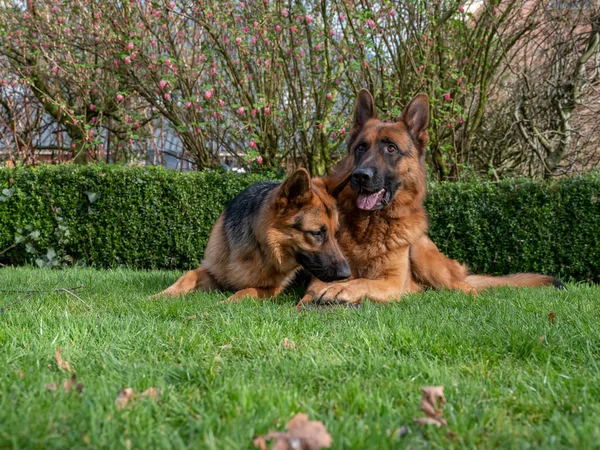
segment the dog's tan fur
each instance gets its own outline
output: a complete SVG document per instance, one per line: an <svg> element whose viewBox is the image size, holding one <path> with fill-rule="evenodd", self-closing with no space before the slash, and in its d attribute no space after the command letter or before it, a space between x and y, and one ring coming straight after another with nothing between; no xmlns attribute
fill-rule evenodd
<svg viewBox="0 0 600 450"><path fill-rule="evenodd" d="M224 211L212 230L201 266L184 274L171 286L155 296L177 296L198 290L206 291L227 290L237 292L227 300L236 301L245 297L260 299L277 295L290 283L300 266L295 257L297 251L318 252L329 256L332 263L344 260L335 237L338 226L338 215L335 200L329 193L333 188L330 179L310 179L307 170L299 169L278 187L271 191L266 199L255 213L254 241L240 243L228 238ZM329 232L329 239L321 242L300 229L317 230L323 227Z"/></svg>
<svg viewBox="0 0 600 450"><path fill-rule="evenodd" d="M312 301L356 303L366 298L376 302L389 302L407 293L420 291L424 287L455 289L474 294L479 290L494 286L538 286L557 283L553 277L534 274L519 274L503 277L469 276L465 266L443 255L427 235L428 221L423 202L426 191L425 150L428 140L429 105L427 96L422 94L414 98L406 107L400 119L395 122L384 122L377 119L372 97L368 91L363 90L359 93L354 114L354 126L348 143L349 155L333 170L347 173L357 166L354 150L355 143L364 142L368 149L361 157L361 163L367 159L370 166L382 171L392 171L393 175L401 184L387 206L383 209L366 211L358 208L356 191L347 186L338 197L338 209L340 214L339 243L351 267L352 280L328 284L314 279L306 294L298 305L298 309ZM393 142L405 155L392 168L379 149L383 143Z"/></svg>

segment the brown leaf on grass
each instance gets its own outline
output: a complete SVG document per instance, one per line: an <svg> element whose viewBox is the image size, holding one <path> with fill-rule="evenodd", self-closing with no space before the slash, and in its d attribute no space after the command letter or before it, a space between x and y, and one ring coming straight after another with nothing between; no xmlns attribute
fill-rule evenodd
<svg viewBox="0 0 600 450"><path fill-rule="evenodd" d="M56 391L57 389L57 383L55 382L51 383L46 383L45 386L48 391Z"/></svg>
<svg viewBox="0 0 600 450"><path fill-rule="evenodd" d="M24 377L24 372L20 370L16 370L15 373L19 378L23 379Z"/></svg>
<svg viewBox="0 0 600 450"><path fill-rule="evenodd" d="M555 323L556 315L554 312L550 312L548 316L548 321L549 319L550 324L554 324Z"/></svg>
<svg viewBox="0 0 600 450"><path fill-rule="evenodd" d="M77 383L77 377L74 373L71 378L66 380L63 382L63 386L66 392L69 394L74 387L76 391L79 394L81 394L83 390L83 384L81 383Z"/></svg>
<svg viewBox="0 0 600 450"><path fill-rule="evenodd" d="M198 317L195 315L192 315L188 316L188 319L195 319Z"/></svg>
<svg viewBox="0 0 600 450"><path fill-rule="evenodd" d="M70 365L68 361L62 359L61 353L61 349L62 348L58 347L55 353L55 357L59 370L65 370L70 373L72 371Z"/></svg>
<svg viewBox="0 0 600 450"><path fill-rule="evenodd" d="M133 388L121 388L121 389L116 399L116 401L117 409L120 410L124 408L128 405L129 401L135 398L135 394Z"/></svg>
<svg viewBox="0 0 600 450"><path fill-rule="evenodd" d="M158 401L159 396L159 392L156 388L152 387L150 387L140 394L140 397L146 397L153 401Z"/></svg>
<svg viewBox="0 0 600 450"><path fill-rule="evenodd" d="M422 387L421 411L425 413L427 417L413 419L415 422L421 425L433 424L439 427L444 426L447 424L446 420L442 418L443 411L441 406L446 403L445 397L443 391L443 386Z"/></svg>
<svg viewBox="0 0 600 450"><path fill-rule="evenodd" d="M282 345L287 349L296 349L296 343L286 337L282 341Z"/></svg>
<svg viewBox="0 0 600 450"><path fill-rule="evenodd" d="M538 340L538 344L542 344L545 340L546 339L546 335L544 333Z"/></svg>
<svg viewBox="0 0 600 450"><path fill-rule="evenodd" d="M268 450L266 440L276 439L272 450L318 450L322 448L330 448L332 443L332 439L322 422L318 421L309 421L306 414L298 413L286 424L287 432L270 432L265 435L257 436L253 439L253 444L261 450Z"/></svg>

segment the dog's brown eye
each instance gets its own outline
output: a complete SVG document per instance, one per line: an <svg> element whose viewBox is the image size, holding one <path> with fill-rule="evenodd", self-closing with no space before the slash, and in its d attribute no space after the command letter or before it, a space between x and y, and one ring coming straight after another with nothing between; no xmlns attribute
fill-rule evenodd
<svg viewBox="0 0 600 450"><path fill-rule="evenodd" d="M391 144L389 144L386 149L388 153L392 153L396 152L397 149L395 145Z"/></svg>
<svg viewBox="0 0 600 450"><path fill-rule="evenodd" d="M363 144L359 145L356 149L357 151L362 153L363 152L366 150L366 146Z"/></svg>

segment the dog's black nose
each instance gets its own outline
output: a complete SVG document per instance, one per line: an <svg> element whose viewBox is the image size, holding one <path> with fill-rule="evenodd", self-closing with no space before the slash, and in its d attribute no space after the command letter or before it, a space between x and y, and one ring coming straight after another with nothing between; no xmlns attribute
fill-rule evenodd
<svg viewBox="0 0 600 450"><path fill-rule="evenodd" d="M332 272L330 276L328 281L333 281L342 280L351 277L351 271L349 265L346 261L344 261L337 265Z"/></svg>
<svg viewBox="0 0 600 450"><path fill-rule="evenodd" d="M374 170L371 168L357 168L353 173L352 177L354 181L360 184L366 183L372 179L374 174Z"/></svg>

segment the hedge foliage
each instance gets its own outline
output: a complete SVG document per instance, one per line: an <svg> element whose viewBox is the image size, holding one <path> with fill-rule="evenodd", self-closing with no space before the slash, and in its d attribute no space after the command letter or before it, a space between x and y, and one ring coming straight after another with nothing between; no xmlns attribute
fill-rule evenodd
<svg viewBox="0 0 600 450"><path fill-rule="evenodd" d="M21 264L37 260L38 264L49 266L77 262L100 267L128 266L138 268L186 269L198 266L211 228L226 202L251 183L276 175L241 175L216 171L181 173L154 167L123 167L111 165L63 166L0 169L0 251L15 246L0 256L1 264ZM468 264L474 272L496 274L524 271L532 271L557 275L570 279L600 281L600 172L547 182L531 180L513 180L494 184L478 182L431 185L426 204L430 217L431 237L445 254Z"/></svg>

